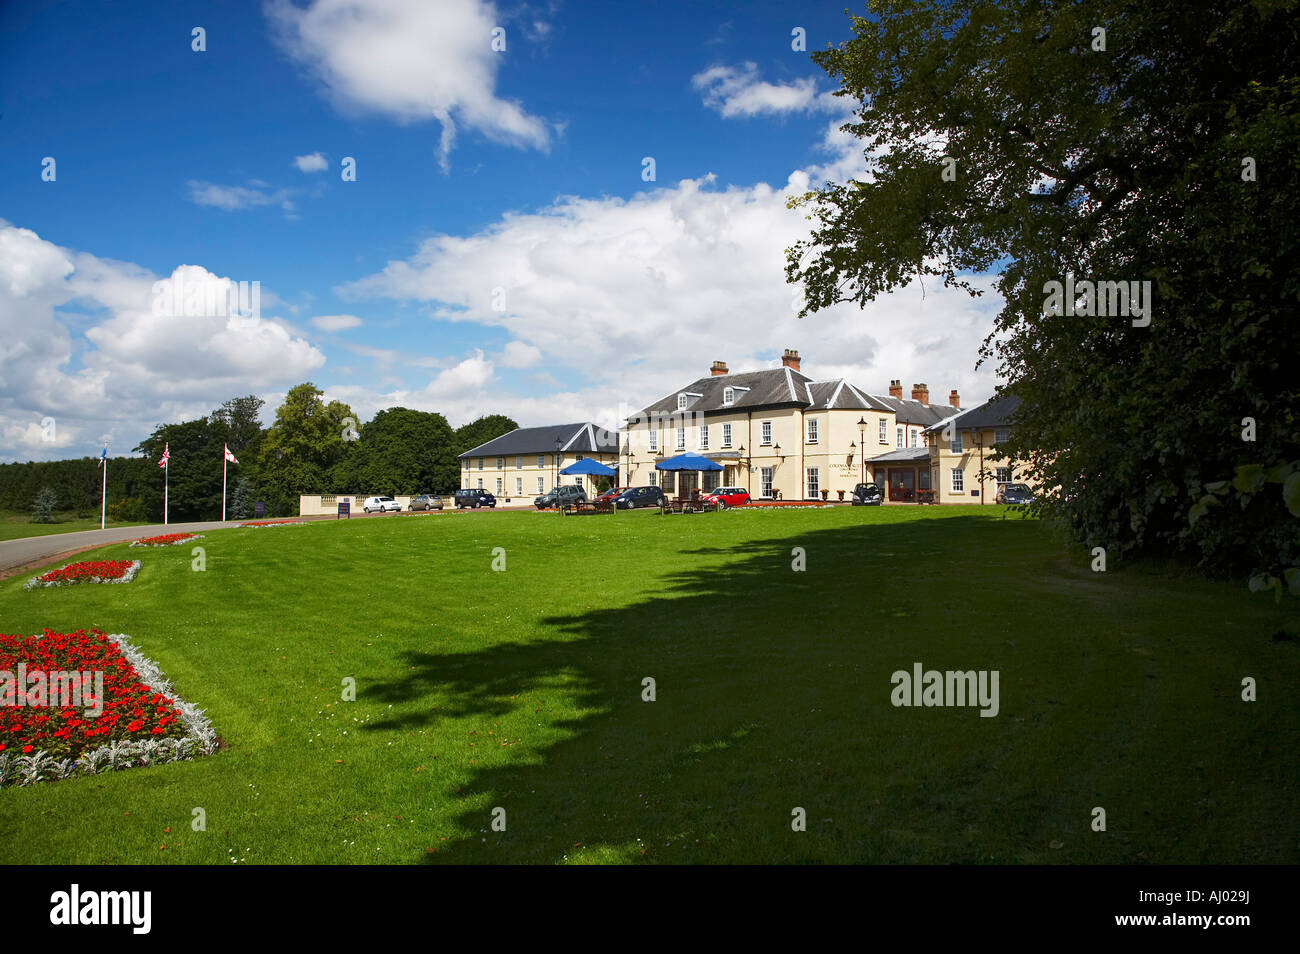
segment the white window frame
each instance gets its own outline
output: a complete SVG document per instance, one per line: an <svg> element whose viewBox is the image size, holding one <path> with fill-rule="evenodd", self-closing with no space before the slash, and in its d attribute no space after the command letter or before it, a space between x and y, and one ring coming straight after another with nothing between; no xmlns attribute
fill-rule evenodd
<svg viewBox="0 0 1300 954"><path fill-rule="evenodd" d="M952 493L964 493L964 474L961 468L951 468L950 473L950 485Z"/></svg>
<svg viewBox="0 0 1300 954"><path fill-rule="evenodd" d="M1010 440L1010 427L999 427L994 429L994 444L996 445L1005 443Z"/></svg>
<svg viewBox="0 0 1300 954"><path fill-rule="evenodd" d="M762 446L772 446L772 420L766 420L761 422L761 431L760 429L761 438L760 442Z"/></svg>
<svg viewBox="0 0 1300 954"><path fill-rule="evenodd" d="M818 444L818 419L810 417L807 421L807 434L806 439L809 444Z"/></svg>
<svg viewBox="0 0 1300 954"><path fill-rule="evenodd" d="M658 487L657 480L658 475L656 471L651 471L649 474L649 486L654 487Z"/></svg>
<svg viewBox="0 0 1300 954"><path fill-rule="evenodd" d="M888 422L886 418L879 418L879 425L878 429L879 435L879 443L887 446L888 440L887 432Z"/></svg>
<svg viewBox="0 0 1300 954"><path fill-rule="evenodd" d="M516 455L516 469L522 469L523 467L522 460L522 456Z"/></svg>
<svg viewBox="0 0 1300 954"><path fill-rule="evenodd" d="M699 426L699 449L704 450L709 450L709 427L706 423Z"/></svg>
<svg viewBox="0 0 1300 954"><path fill-rule="evenodd" d="M484 468L484 458L478 458L478 470L482 471Z"/></svg>
<svg viewBox="0 0 1300 954"><path fill-rule="evenodd" d="M807 495L808 499L814 499L820 495L819 467L808 467L805 475Z"/></svg>
<svg viewBox="0 0 1300 954"><path fill-rule="evenodd" d="M502 495L504 491L504 485L502 477L496 477L496 489L495 493L498 495Z"/></svg>
<svg viewBox="0 0 1300 954"><path fill-rule="evenodd" d="M686 447L686 430L685 426L678 426L676 429L676 447L677 451L684 451Z"/></svg>
<svg viewBox="0 0 1300 954"><path fill-rule="evenodd" d="M537 493L540 494L544 493L544 477L540 476L536 477L537 483Z"/></svg>
<svg viewBox="0 0 1300 954"><path fill-rule="evenodd" d="M898 425L896 429L896 446L902 449L905 445L905 429L902 425Z"/></svg>
<svg viewBox="0 0 1300 954"><path fill-rule="evenodd" d="M677 396L677 410L686 410L688 399L686 393L679 393Z"/></svg>
<svg viewBox="0 0 1300 954"><path fill-rule="evenodd" d="M478 477L477 480L477 489L481 491L483 488L483 477Z"/></svg>
<svg viewBox="0 0 1300 954"><path fill-rule="evenodd" d="M724 423L722 426L723 441L722 446L729 449L732 445L732 424L728 423Z"/></svg>
<svg viewBox="0 0 1300 954"><path fill-rule="evenodd" d="M954 435L950 442L950 453L955 454L959 454L963 453L963 447L961 431L954 428Z"/></svg>
<svg viewBox="0 0 1300 954"><path fill-rule="evenodd" d="M1000 486L1004 486L1013 482L1013 468L1009 467L995 467L995 482Z"/></svg>
<svg viewBox="0 0 1300 954"><path fill-rule="evenodd" d="M537 457L537 466L540 470L545 467L545 455L540 453Z"/></svg>
<svg viewBox="0 0 1300 954"><path fill-rule="evenodd" d="M774 467L760 467L760 494L763 499L772 499L774 496Z"/></svg>
<svg viewBox="0 0 1300 954"><path fill-rule="evenodd" d="M918 435L919 433L917 428L910 428L910 447L915 448L918 446Z"/></svg>
<svg viewBox="0 0 1300 954"><path fill-rule="evenodd" d="M504 464L505 458L500 456L496 459L497 461L495 469L500 470L504 470Z"/></svg>
<svg viewBox="0 0 1300 954"><path fill-rule="evenodd" d="M655 428L650 428L648 432L648 451L651 453L658 453L659 441L659 432L657 427Z"/></svg>
<svg viewBox="0 0 1300 954"><path fill-rule="evenodd" d="M522 495L523 493L522 487L523 477L515 477L516 485L516 495Z"/></svg>
<svg viewBox="0 0 1300 954"><path fill-rule="evenodd" d="M724 406L731 406L734 402L734 398L735 392L733 387L725 387L723 395L723 402Z"/></svg>

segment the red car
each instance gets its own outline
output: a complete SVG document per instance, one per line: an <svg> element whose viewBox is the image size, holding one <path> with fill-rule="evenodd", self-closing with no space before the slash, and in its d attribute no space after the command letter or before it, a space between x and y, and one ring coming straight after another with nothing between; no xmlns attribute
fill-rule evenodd
<svg viewBox="0 0 1300 954"><path fill-rule="evenodd" d="M751 498L749 492L741 487L719 487L705 494L704 499L706 503L719 503L727 507L748 503Z"/></svg>
<svg viewBox="0 0 1300 954"><path fill-rule="evenodd" d="M612 488L594 498L597 501L610 501L628 488Z"/></svg>

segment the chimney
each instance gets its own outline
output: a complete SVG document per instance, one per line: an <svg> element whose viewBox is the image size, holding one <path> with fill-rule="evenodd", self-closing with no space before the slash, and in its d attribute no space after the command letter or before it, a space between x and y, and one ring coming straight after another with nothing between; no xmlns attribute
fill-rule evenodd
<svg viewBox="0 0 1300 954"><path fill-rule="evenodd" d="M800 357L797 350L785 349L782 360L782 365L795 371L800 371Z"/></svg>
<svg viewBox="0 0 1300 954"><path fill-rule="evenodd" d="M720 376L727 375L729 372L726 363L723 361L713 361L710 371L711 376Z"/></svg>
<svg viewBox="0 0 1300 954"><path fill-rule="evenodd" d="M890 381L889 393L892 398L902 399L902 391L901 380L894 379Z"/></svg>
<svg viewBox="0 0 1300 954"><path fill-rule="evenodd" d="M949 401L950 405L956 408L960 408L958 391L955 389L951 389L949 397Z"/></svg>
<svg viewBox="0 0 1300 954"><path fill-rule="evenodd" d="M917 384L913 383L911 399L918 401L924 405L928 405L928 386L924 383Z"/></svg>

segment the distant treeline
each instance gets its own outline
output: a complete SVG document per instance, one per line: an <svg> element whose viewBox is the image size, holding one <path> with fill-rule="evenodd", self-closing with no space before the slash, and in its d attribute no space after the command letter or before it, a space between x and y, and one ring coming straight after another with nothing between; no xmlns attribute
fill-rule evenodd
<svg viewBox="0 0 1300 954"><path fill-rule="evenodd" d="M108 458L107 497L111 520L162 520L164 475L158 465L165 445L169 449L168 516L175 521L220 518L223 450L228 446L239 462L228 464L227 513L232 519L251 516L255 501L265 502L269 514L296 514L300 493L410 494L448 492L460 485L458 454L516 428L516 422L502 415L489 415L453 430L441 413L394 408L378 412L371 421L360 425L348 404L324 401L322 392L309 382L291 388L269 429L260 427L261 398L250 396L231 399L204 418L160 426L133 450L144 456ZM100 512L101 472L97 456L78 459L0 465L0 511L30 511L43 488L55 494L57 510L92 515Z"/></svg>

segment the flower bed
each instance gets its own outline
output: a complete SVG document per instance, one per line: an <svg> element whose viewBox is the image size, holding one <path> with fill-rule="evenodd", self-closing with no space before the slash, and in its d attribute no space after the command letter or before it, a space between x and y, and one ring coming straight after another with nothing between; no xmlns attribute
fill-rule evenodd
<svg viewBox="0 0 1300 954"><path fill-rule="evenodd" d="M98 630L59 633L46 629L40 636L0 635L0 787L193 758L217 750L216 733L202 711L175 697L170 684L156 666L120 635L109 636ZM76 689L59 692L56 685L72 673L84 677Z"/></svg>
<svg viewBox="0 0 1300 954"><path fill-rule="evenodd" d="M731 509L769 509L802 508L824 509L835 505L828 502L817 502L809 500L795 500L787 501L752 499L748 502L734 505Z"/></svg>
<svg viewBox="0 0 1300 954"><path fill-rule="evenodd" d="M266 527L271 527L295 525L302 525L304 521L262 521L256 522L241 523L241 527L261 528Z"/></svg>
<svg viewBox="0 0 1300 954"><path fill-rule="evenodd" d="M186 533L174 533L138 539L130 543L129 547L154 547L171 546L203 538L202 534Z"/></svg>
<svg viewBox="0 0 1300 954"><path fill-rule="evenodd" d="M142 564L138 561L105 560L75 562L32 578L25 584L24 588L63 586L90 583L128 583L134 579Z"/></svg>

